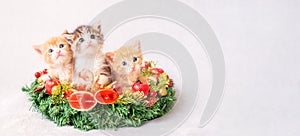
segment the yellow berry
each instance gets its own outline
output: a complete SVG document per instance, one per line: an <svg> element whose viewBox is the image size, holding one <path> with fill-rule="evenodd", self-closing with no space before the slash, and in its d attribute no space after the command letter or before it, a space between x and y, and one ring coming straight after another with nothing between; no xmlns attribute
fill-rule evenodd
<svg viewBox="0 0 300 136"><path fill-rule="evenodd" d="M161 90L160 88L159 94L162 96L166 96L167 95L167 91L166 88L162 88Z"/></svg>

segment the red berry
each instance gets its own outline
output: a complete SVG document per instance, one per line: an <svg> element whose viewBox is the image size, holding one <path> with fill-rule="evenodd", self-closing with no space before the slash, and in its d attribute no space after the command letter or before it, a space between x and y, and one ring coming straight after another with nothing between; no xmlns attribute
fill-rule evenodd
<svg viewBox="0 0 300 136"><path fill-rule="evenodd" d="M168 85L168 87L172 87L173 85L173 80L171 78Z"/></svg>
<svg viewBox="0 0 300 136"><path fill-rule="evenodd" d="M48 73L47 69L45 69L41 72L44 74L47 74Z"/></svg>
<svg viewBox="0 0 300 136"><path fill-rule="evenodd" d="M36 72L35 75L36 78L39 78L41 76L41 72Z"/></svg>

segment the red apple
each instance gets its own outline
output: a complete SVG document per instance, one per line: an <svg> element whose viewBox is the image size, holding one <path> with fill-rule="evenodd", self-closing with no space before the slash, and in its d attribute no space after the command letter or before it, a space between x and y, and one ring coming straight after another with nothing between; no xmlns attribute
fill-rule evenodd
<svg viewBox="0 0 300 136"><path fill-rule="evenodd" d="M52 89L55 85L56 86L60 84L59 80L58 80L55 78L51 78L47 80L45 84L46 92L47 93L50 95L52 95Z"/></svg>
<svg viewBox="0 0 300 136"><path fill-rule="evenodd" d="M149 87L148 83L143 83L137 82L133 84L132 87L132 91L135 92L139 91L144 93L144 95L148 95L149 91Z"/></svg>
<svg viewBox="0 0 300 136"><path fill-rule="evenodd" d="M45 69L41 72L44 74L48 74L48 70L46 69Z"/></svg>
<svg viewBox="0 0 300 136"><path fill-rule="evenodd" d="M150 71L152 74L156 74L159 75L165 72L164 71L164 70L160 68L151 68Z"/></svg>

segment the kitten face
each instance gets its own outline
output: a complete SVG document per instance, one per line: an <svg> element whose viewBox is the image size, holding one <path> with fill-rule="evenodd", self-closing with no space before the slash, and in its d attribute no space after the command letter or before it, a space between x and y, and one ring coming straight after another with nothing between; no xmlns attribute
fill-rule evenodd
<svg viewBox="0 0 300 136"><path fill-rule="evenodd" d="M70 44L68 43L64 37L60 36L56 37L53 37L43 44L41 45L34 46L34 49L40 54L41 54L45 62L46 63L51 65L68 63L72 60L73 52L72 52Z"/></svg>
<svg viewBox="0 0 300 136"><path fill-rule="evenodd" d="M133 45L127 46L123 46L114 52L106 53L106 56L108 61L112 67L113 71L120 74L124 74L126 75L133 74L137 72L139 73L140 72L140 68L143 60L142 55L141 46L140 48L140 43L139 41Z"/></svg>
<svg viewBox="0 0 300 136"><path fill-rule="evenodd" d="M99 25L98 28L94 28L91 26L79 26L73 33L69 34L66 36L68 40L72 45L72 49L74 52L75 56L79 56L94 55L96 54L98 50L102 48L103 42L103 34L101 33L101 29Z"/></svg>

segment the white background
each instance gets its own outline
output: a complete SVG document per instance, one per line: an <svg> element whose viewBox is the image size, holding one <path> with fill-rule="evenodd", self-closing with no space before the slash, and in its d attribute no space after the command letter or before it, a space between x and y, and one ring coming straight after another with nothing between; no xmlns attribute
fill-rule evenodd
<svg viewBox="0 0 300 136"><path fill-rule="evenodd" d="M194 136L198 135L217 136L295 136L300 135L300 66L299 62L300 54L300 1L294 0L248 0L244 1L236 0L221 1L217 0L204 1L188 0L180 0L204 16L215 32L222 46L226 63L226 87L223 102L215 116L208 125L203 128L198 128L194 122L187 122L173 134ZM80 0L51 0L45 1L37 0L17 1L0 1L0 44L0 96L2 96L0 100L0 134L9 135L82 135L86 134L99 135L96 131L85 133L70 127L57 127L49 121L44 119L37 113L29 111L30 105L25 94L19 89L33 79L34 72L44 67L39 56L32 50L32 45L42 43L50 37L59 34L65 29L72 30L78 25L87 24L99 13L120 0L92 0L88 1ZM196 115L192 115L188 121L195 120Z"/></svg>

